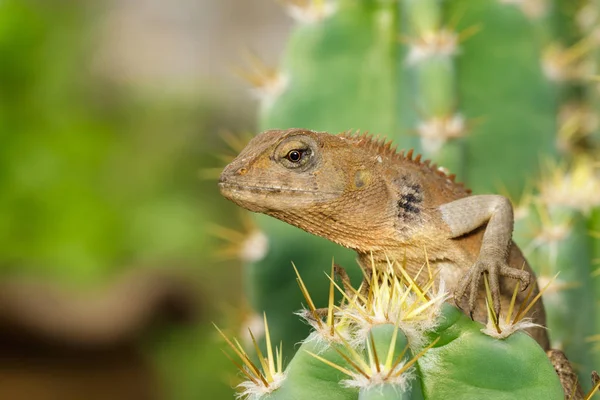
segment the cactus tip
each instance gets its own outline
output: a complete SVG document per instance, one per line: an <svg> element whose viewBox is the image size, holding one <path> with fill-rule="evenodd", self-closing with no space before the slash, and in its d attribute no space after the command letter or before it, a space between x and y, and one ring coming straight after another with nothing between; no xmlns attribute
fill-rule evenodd
<svg viewBox="0 0 600 400"><path fill-rule="evenodd" d="M210 225L208 233L228 243L221 246L215 251L214 256L219 259L238 259L244 262L256 262L264 258L268 251L269 241L266 235L261 231L257 229L254 223L248 214L244 212L241 214L242 228L238 230L218 225Z"/></svg>
<svg viewBox="0 0 600 400"><path fill-rule="evenodd" d="M415 345L423 339L422 332L433 328L436 323L441 306L448 296L442 281L436 292L434 285L437 278L435 274L424 279L418 279L423 270L428 266L425 262L422 269L415 277L411 277L399 262L389 261L387 269L379 270L373 267L366 293L358 292L346 305L337 312L338 317L345 319L357 328L356 336L357 340L363 340L374 325L383 324L401 325L403 330ZM425 281L423 285L418 284L416 280Z"/></svg>
<svg viewBox="0 0 600 400"><path fill-rule="evenodd" d="M231 339L220 330L217 326L213 324L221 336L241 361L241 364L224 351L225 355L231 360L238 369L247 379L237 386L239 390L238 398L259 398L279 388L285 379L285 373L282 367L282 351L281 347L276 347L275 357L273 354L273 349L270 338L266 315L263 315L264 322L267 352L266 357L261 351L255 336L250 328L248 330L258 358L258 365L252 361L242 346L236 338Z"/></svg>
<svg viewBox="0 0 600 400"><path fill-rule="evenodd" d="M459 35L452 31L447 29L442 29L424 33L417 38L409 38L405 39L409 44L409 51L406 59L407 65L414 65L435 56L452 57L458 53Z"/></svg>
<svg viewBox="0 0 600 400"><path fill-rule="evenodd" d="M596 164L590 159L585 157L581 157L569 167L557 164L548 164L540 185L540 198L543 204L551 209L554 207L565 207L576 210L588 215L593 208L600 206L600 170Z"/></svg>
<svg viewBox="0 0 600 400"><path fill-rule="evenodd" d="M251 91L255 97L259 99L263 108L270 108L275 101L286 89L289 83L289 79L287 75L276 68L269 66L251 51L246 51L246 57L251 67L247 69L239 68L234 68L233 72L251 85Z"/></svg>
<svg viewBox="0 0 600 400"><path fill-rule="evenodd" d="M385 361L379 356L372 334L366 342L366 353L357 351L352 345L344 340L340 348L334 347L335 351L344 359L348 366L347 368L309 352L311 356L347 375L348 379L342 380L341 384L346 387L365 389L388 384L399 387L401 391L406 391L415 375L412 366L429 350L438 342L439 337L432 341L415 356L408 360L409 348L408 343L399 354L393 359L396 349L396 337L398 330L396 326L390 342L389 351Z"/></svg>
<svg viewBox="0 0 600 400"><path fill-rule="evenodd" d="M597 114L589 105L578 102L571 102L561 106L558 116L557 148L563 153L572 154L578 152L585 153L585 148L587 140L593 133L597 131L600 124L600 120Z"/></svg>
<svg viewBox="0 0 600 400"><path fill-rule="evenodd" d="M549 7L548 0L498 0L502 3L517 6L528 18L535 19L539 18L545 15Z"/></svg>
<svg viewBox="0 0 600 400"><path fill-rule="evenodd" d="M422 122L418 125L417 130L420 136L423 147L426 152L430 154L436 154L447 141L465 136L467 129L466 123L464 117L460 114L455 114L451 116L436 116Z"/></svg>
<svg viewBox="0 0 600 400"><path fill-rule="evenodd" d="M290 16L298 22L307 24L319 22L333 15L337 9L337 5L334 1L322 0L280 0L280 2L284 4Z"/></svg>
<svg viewBox="0 0 600 400"><path fill-rule="evenodd" d="M481 332L489 336L499 339L507 338L517 331L523 330L534 327L540 327L540 325L532 322L530 318L524 317L533 306L556 280L558 273L552 278L546 284L534 298L529 301L534 285L530 285L529 290L525 299L520 306L513 318L513 312L517 294L519 290L519 283L516 284L513 294L508 312L505 319L501 319L499 315L496 315L491 306L491 292L486 275L484 278L485 286L487 296L486 301L489 316L487 324L485 328L481 329Z"/></svg>
<svg viewBox="0 0 600 400"><path fill-rule="evenodd" d="M578 42L567 48L557 43L550 44L543 53L541 62L544 73L549 80L557 82L581 81L593 75L594 69L594 65L585 57L597 47L597 39L591 35L582 39Z"/></svg>

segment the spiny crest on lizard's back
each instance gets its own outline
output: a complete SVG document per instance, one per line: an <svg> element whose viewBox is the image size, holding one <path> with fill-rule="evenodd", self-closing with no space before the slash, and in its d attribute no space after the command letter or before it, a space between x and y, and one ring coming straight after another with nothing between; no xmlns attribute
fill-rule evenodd
<svg viewBox="0 0 600 400"><path fill-rule="evenodd" d="M338 134L338 136L350 140L358 146L376 155L387 157L392 160L396 160L402 162L409 162L423 169L447 180L451 182L456 189L470 194L471 190L466 188L463 183L455 181L456 174L448 174L436 164L432 164L430 160L421 161L422 157L420 153L414 156L414 149L409 149L405 154L404 150L397 152L397 146L393 144L392 140L387 140L379 136L375 136L367 132L362 133L359 131L348 131Z"/></svg>

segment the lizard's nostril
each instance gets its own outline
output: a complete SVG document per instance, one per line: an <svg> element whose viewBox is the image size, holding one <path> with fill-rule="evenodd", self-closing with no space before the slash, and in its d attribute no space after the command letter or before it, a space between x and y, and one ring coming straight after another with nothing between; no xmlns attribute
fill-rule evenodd
<svg viewBox="0 0 600 400"><path fill-rule="evenodd" d="M241 168L237 171L238 175L245 175L247 173L247 169L245 168Z"/></svg>

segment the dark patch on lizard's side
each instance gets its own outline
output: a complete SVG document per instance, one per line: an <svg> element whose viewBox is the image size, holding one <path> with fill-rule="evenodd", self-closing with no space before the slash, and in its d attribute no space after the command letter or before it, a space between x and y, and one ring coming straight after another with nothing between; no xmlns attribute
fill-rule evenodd
<svg viewBox="0 0 600 400"><path fill-rule="evenodd" d="M409 222L414 221L419 218L421 210L421 204L423 201L423 193L421 185L410 181L407 176L402 176L398 181L399 199L397 203L398 207L398 218L403 222Z"/></svg>

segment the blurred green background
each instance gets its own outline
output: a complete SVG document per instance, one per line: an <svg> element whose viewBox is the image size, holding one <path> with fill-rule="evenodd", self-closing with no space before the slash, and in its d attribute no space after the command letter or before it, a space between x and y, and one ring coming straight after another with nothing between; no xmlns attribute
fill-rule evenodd
<svg viewBox="0 0 600 400"><path fill-rule="evenodd" d="M221 353L211 321L230 327L241 326L243 300L239 261L216 259L213 250L224 244L211 234L211 224L238 226L236 208L220 197L215 181L200 178L203 170L224 165L215 155L228 152L218 133L223 129L237 132L253 130L256 108L242 81L232 73L245 47L254 45L268 58L276 60L290 22L281 9L266 0L246 1L175 0L170 2L146 0L85 2L64 0L0 0L0 14L0 262L1 280L32 279L82 294L109 286L127 270L163 268L181 274L196 285L200 303L197 318L192 325L161 324L143 331L135 341L158 374L156 378L166 399L230 399L234 366Z"/></svg>

